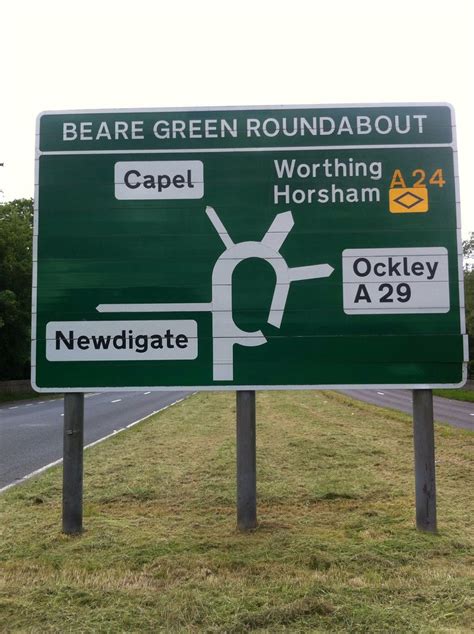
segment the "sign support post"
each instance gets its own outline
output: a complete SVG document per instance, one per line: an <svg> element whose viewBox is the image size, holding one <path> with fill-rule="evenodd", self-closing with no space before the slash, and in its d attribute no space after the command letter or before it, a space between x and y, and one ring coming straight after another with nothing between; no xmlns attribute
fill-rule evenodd
<svg viewBox="0 0 474 634"><path fill-rule="evenodd" d="M236 391L236 411L237 471L237 523L239 530L243 531L255 528L257 524L256 499L256 406L255 391L251 390Z"/></svg>
<svg viewBox="0 0 474 634"><path fill-rule="evenodd" d="M82 532L83 506L83 449L84 427L84 393L66 393L64 397L64 438L63 469L63 497L62 520L63 532L67 534L77 534Z"/></svg>
<svg viewBox="0 0 474 634"><path fill-rule="evenodd" d="M416 503L416 522L418 530L430 532L436 532L437 528L436 515L436 490L435 467L434 427L433 410L433 400L432 389L421 389L413 391L413 417L414 439L415 479Z"/></svg>

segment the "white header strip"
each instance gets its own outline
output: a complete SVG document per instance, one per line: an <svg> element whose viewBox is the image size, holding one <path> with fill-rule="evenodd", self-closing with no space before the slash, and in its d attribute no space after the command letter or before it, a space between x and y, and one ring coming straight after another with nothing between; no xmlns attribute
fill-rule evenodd
<svg viewBox="0 0 474 634"><path fill-rule="evenodd" d="M444 144L404 144L382 145L351 145L317 146L252 147L232 148L199 148L191 149L187 148L179 149L127 149L105 150L88 150L66 151L38 151L38 156L53 155L74 155L81 154L85 155L102 154L165 154L176 153L180 154L197 153L251 152L288 151L315 151L377 149L429 148L443 147L454 148L454 145L450 143Z"/></svg>

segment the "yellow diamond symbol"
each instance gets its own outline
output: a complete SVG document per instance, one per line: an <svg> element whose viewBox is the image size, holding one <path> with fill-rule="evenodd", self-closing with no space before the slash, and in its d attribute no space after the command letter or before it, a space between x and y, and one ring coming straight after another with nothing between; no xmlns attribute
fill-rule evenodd
<svg viewBox="0 0 474 634"><path fill-rule="evenodd" d="M429 208L428 199L428 191L426 187L416 187L414 188L393 188L389 190L389 209L391 213L422 213L427 212Z"/></svg>

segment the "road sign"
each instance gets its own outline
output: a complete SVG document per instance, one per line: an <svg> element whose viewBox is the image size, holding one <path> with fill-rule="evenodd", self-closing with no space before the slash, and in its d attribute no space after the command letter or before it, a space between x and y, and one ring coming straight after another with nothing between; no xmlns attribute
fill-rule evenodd
<svg viewBox="0 0 474 634"><path fill-rule="evenodd" d="M441 104L265 107L197 109L60 112L43 113L38 119L37 144L32 370L33 383L39 391L155 388L242 389L369 386L424 388L461 384L465 378L466 351L454 120L451 107Z"/></svg>

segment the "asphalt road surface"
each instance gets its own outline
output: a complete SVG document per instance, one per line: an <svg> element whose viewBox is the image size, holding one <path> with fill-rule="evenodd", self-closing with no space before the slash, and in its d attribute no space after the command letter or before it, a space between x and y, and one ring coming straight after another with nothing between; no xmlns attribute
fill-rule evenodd
<svg viewBox="0 0 474 634"><path fill-rule="evenodd" d="M454 400L433 396L434 420L449 423L455 426L474 431L474 403ZM338 390L344 394L350 396L356 399L371 403L382 407L386 407L412 414L412 390L352 390Z"/></svg>
<svg viewBox="0 0 474 634"><path fill-rule="evenodd" d="M63 450L63 398L52 400L39 399L6 403L0 406L0 489L18 482L31 473L61 459ZM84 444L87 445L113 433L189 395L191 392L145 392L115 392L86 394L85 401Z"/></svg>

